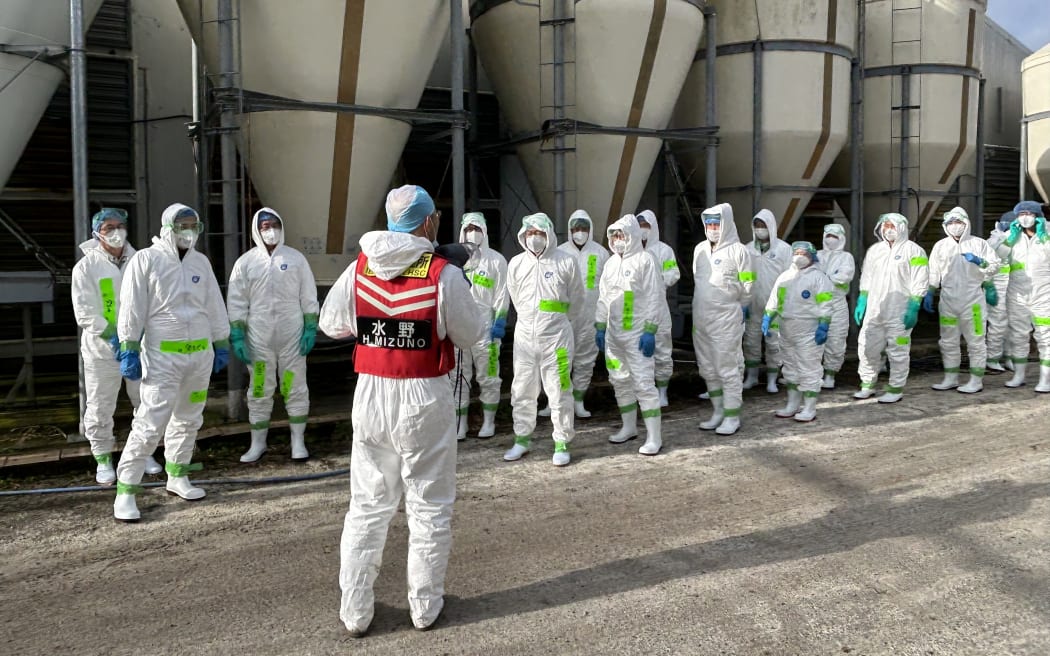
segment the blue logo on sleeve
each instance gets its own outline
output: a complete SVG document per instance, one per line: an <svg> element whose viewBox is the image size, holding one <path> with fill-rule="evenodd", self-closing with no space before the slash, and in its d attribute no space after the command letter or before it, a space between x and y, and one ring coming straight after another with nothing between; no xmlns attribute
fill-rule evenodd
<svg viewBox="0 0 1050 656"><path fill-rule="evenodd" d="M288 264L286 263L282 263L280 266L280 270L284 271L288 269Z"/></svg>
<svg viewBox="0 0 1050 656"><path fill-rule="evenodd" d="M554 273L553 271L546 271L544 274L545 279L550 279L553 277Z"/></svg>
<svg viewBox="0 0 1050 656"><path fill-rule="evenodd" d="M809 299L811 296L811 292L808 290L803 290L801 293L802 298L805 299Z"/></svg>
<svg viewBox="0 0 1050 656"><path fill-rule="evenodd" d="M191 277L193 283L199 283L200 279L200 277L199 275L195 275Z"/></svg>

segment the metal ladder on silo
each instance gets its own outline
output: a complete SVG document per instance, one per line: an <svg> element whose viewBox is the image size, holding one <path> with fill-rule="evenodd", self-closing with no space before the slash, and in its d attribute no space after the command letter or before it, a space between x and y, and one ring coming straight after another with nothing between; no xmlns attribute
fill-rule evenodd
<svg viewBox="0 0 1050 656"><path fill-rule="evenodd" d="M561 121L576 119L576 59L575 0L539 0L540 106L541 132L551 132L552 138L545 135L540 140L541 157L553 159L551 187L554 199L553 220L560 235L567 236L567 221L571 205L575 205L576 157L576 130L566 131Z"/></svg>
<svg viewBox="0 0 1050 656"><path fill-rule="evenodd" d="M919 116L922 76L912 76L905 67L900 73L892 77L891 100L891 112L899 112L891 123L891 144L893 148L890 158L892 179L897 180L898 192L898 211L907 216L909 189L919 184L920 164L918 153L911 151L918 148L921 135L921 123ZM922 59L923 0L891 0L891 57L893 66L904 66L921 63Z"/></svg>

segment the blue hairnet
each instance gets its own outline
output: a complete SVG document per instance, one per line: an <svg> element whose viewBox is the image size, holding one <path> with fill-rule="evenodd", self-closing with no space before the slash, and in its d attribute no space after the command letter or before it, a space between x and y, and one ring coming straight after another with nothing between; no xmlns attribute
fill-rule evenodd
<svg viewBox="0 0 1050 656"><path fill-rule="evenodd" d="M1001 232L1005 232L1009 231L1011 223L1018 217L1014 211L1009 211L1002 214L995 227Z"/></svg>
<svg viewBox="0 0 1050 656"><path fill-rule="evenodd" d="M269 208L262 208L255 214L255 226L257 227L264 221L269 220L273 220L282 225L283 227L283 221L279 215L273 210Z"/></svg>
<svg viewBox="0 0 1050 656"><path fill-rule="evenodd" d="M127 224L127 211L117 208L103 208L92 217L92 232L97 232L103 223L107 220L117 220L123 224Z"/></svg>
<svg viewBox="0 0 1050 656"><path fill-rule="evenodd" d="M796 241L791 244L792 253L797 250L805 250L813 262L818 262L817 252L813 244L808 241Z"/></svg>
<svg viewBox="0 0 1050 656"><path fill-rule="evenodd" d="M389 192L385 206L387 217L387 229L394 232L409 233L414 231L425 222L426 218L435 212L435 205L432 199L424 188L414 185L405 185Z"/></svg>
<svg viewBox="0 0 1050 656"><path fill-rule="evenodd" d="M1037 217L1044 217L1041 204L1035 201L1020 201L1014 208L1014 213L1030 212Z"/></svg>

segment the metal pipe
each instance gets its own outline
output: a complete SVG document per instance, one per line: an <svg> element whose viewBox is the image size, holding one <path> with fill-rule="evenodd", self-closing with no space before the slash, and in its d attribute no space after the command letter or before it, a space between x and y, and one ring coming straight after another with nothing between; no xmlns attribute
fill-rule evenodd
<svg viewBox="0 0 1050 656"><path fill-rule="evenodd" d="M910 84L911 76L906 68L901 75L901 88L900 145L899 149L900 157L900 165L898 195L898 213L906 216L909 181L908 171L910 128ZM916 226L920 217L915 217Z"/></svg>
<svg viewBox="0 0 1050 656"><path fill-rule="evenodd" d="M451 15L450 20L451 37L450 41L451 59L451 110L462 114L464 107L463 97L464 89L463 54L465 34L461 0L450 0ZM453 125L452 129L452 149L453 211L454 221L457 225L465 211L465 131L463 125Z"/></svg>
<svg viewBox="0 0 1050 656"><path fill-rule="evenodd" d="M564 104L565 100L565 83L564 74L565 52L565 24L561 20L567 17L563 10L564 0L554 0L553 47L553 118L557 120L565 118ZM556 229L566 222L565 233L568 234L565 206L566 181L565 138L561 133L554 138L553 169L554 222Z"/></svg>
<svg viewBox="0 0 1050 656"><path fill-rule="evenodd" d="M70 0L70 89L73 190L74 212L73 220L74 232L74 259L79 261L81 254L79 245L89 238L88 224L89 204L88 189L87 152L86 79L86 63L83 0ZM86 394L83 357L78 348L78 399L81 436L83 432L83 419L86 409ZM82 331L78 327L78 339Z"/></svg>
<svg viewBox="0 0 1050 656"><path fill-rule="evenodd" d="M977 146L976 173L977 182L976 197L976 234L984 236L985 166L985 112L984 103L985 99L986 79L982 77L979 82L976 136Z"/></svg>
<svg viewBox="0 0 1050 656"><path fill-rule="evenodd" d="M752 147L752 216L756 215L760 208L762 192L761 184L762 168L762 110L763 104L762 100L763 80L762 58L763 46L761 42L756 42L753 57L753 124Z"/></svg>
<svg viewBox="0 0 1050 656"><path fill-rule="evenodd" d="M1026 198L1028 162L1028 141L1029 123L1026 121L1022 121L1021 128L1020 151L1020 166L1019 177L1018 198L1022 200Z"/></svg>
<svg viewBox="0 0 1050 656"><path fill-rule="evenodd" d="M469 30L466 31L467 37L469 71L468 76L469 87L468 98L468 109L470 120L470 127L468 133L468 138L472 153L477 144L479 136L478 131L479 100L478 88L479 82L479 62L475 46ZM480 203L480 186L478 160L477 155L471 155L468 160L469 170L469 207L473 210L479 209Z"/></svg>
<svg viewBox="0 0 1050 656"><path fill-rule="evenodd" d="M866 0L857 0L856 52L851 70L851 106L850 125L851 133L850 148L851 191L850 208L850 241L854 256L858 262L862 261L865 252L864 237L864 173L863 158L864 136L864 73L866 38L865 22L866 18ZM852 300L856 300L857 290L852 290L851 294Z"/></svg>
<svg viewBox="0 0 1050 656"><path fill-rule="evenodd" d="M710 128L717 124L716 81L716 58L717 38L716 31L718 15L713 6L705 15L705 48L706 52L705 67L705 127ZM709 139L705 147L705 202L707 207L712 207L717 204L717 140Z"/></svg>

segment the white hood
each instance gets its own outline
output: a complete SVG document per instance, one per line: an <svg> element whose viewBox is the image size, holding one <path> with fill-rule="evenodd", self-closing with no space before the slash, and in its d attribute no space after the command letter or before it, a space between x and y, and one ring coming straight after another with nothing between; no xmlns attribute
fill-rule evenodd
<svg viewBox="0 0 1050 656"><path fill-rule="evenodd" d="M260 248L267 249L266 244L262 241L261 233L258 227L259 221L259 216L264 213L272 214L280 220L281 224L281 228L278 242L276 246L283 246L285 243L285 220L276 211L268 207L264 207L255 213L252 219L252 225L251 230L252 240L255 245Z"/></svg>
<svg viewBox="0 0 1050 656"><path fill-rule="evenodd" d="M701 216L718 215L721 221L720 226L721 232L719 242L712 251L718 251L725 247L733 244L740 243L739 235L735 226L732 207L727 203L723 203L704 210Z"/></svg>
<svg viewBox="0 0 1050 656"><path fill-rule="evenodd" d="M424 253L433 252L433 246L429 240L411 234L388 231L371 231L362 236L360 240L361 251L368 259L368 265L378 278L386 281L397 277L404 271L417 262Z"/></svg>
<svg viewBox="0 0 1050 656"><path fill-rule="evenodd" d="M650 234L648 239L646 249L650 245L660 241L660 230L656 215L652 210L647 209L638 213L635 217L639 220L645 220L650 226Z"/></svg>
<svg viewBox="0 0 1050 656"><path fill-rule="evenodd" d="M947 234L946 225L949 219L957 219L962 221L965 227L963 234L959 238L959 243L969 238L972 233L971 223L967 212L961 207L956 207L945 213L943 218L942 229L949 238L954 236Z"/></svg>
<svg viewBox="0 0 1050 656"><path fill-rule="evenodd" d="M769 250L774 250L778 242L782 241L778 235L778 226L776 217L769 209L762 209L752 218L762 222L769 231ZM752 244L758 241L757 238L753 238ZM757 250L757 246L753 247Z"/></svg>
<svg viewBox="0 0 1050 656"><path fill-rule="evenodd" d="M571 214L569 222L569 226L571 226L574 219L581 219L585 220L588 226L588 242L594 241L593 229L594 223L588 212L582 209L578 209ZM571 227L570 229L569 241L571 242ZM575 241L571 243L575 245Z"/></svg>
<svg viewBox="0 0 1050 656"><path fill-rule="evenodd" d="M536 228L543 229L547 235L547 244L545 249L538 257L550 257L550 255L557 247L557 238L552 221L545 213L538 213L526 216L522 220L522 226L519 230L517 236L519 244L526 253L532 254L526 246L525 239L525 233L530 228Z"/></svg>
<svg viewBox="0 0 1050 656"><path fill-rule="evenodd" d="M828 250L837 251L844 251L848 241L848 237L844 227L838 224L829 224L824 227L822 235L822 240L821 247L826 248L823 243L823 237L831 233L839 238L839 243L833 248Z"/></svg>
<svg viewBox="0 0 1050 656"><path fill-rule="evenodd" d="M174 229L174 218L185 210L192 212L199 220L199 214L192 208L179 202L168 206L163 212L161 219L161 228L159 236L152 239L153 244L158 245L173 254L178 255L177 238ZM189 249L194 251L196 247Z"/></svg>
<svg viewBox="0 0 1050 656"><path fill-rule="evenodd" d="M623 230L626 240L626 247L622 256L623 258L644 252L642 244L641 233L641 228L635 215L627 214L622 217L607 227L607 238L611 245L611 235L614 230ZM650 238L650 243L652 243L652 232ZM619 255L614 252L614 257Z"/></svg>

